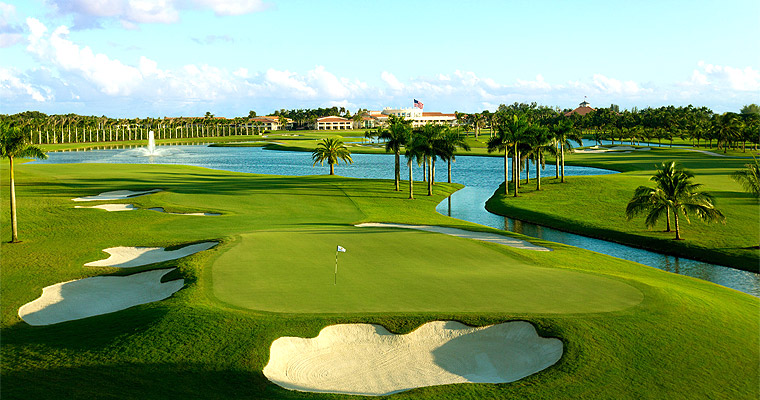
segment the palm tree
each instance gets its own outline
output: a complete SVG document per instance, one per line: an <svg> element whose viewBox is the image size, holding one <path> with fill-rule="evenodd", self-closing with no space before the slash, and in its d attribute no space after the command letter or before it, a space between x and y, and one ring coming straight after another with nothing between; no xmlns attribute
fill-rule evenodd
<svg viewBox="0 0 760 400"><path fill-rule="evenodd" d="M417 161L418 165L425 155L421 150L420 140L420 135L414 135L410 134L407 138L405 148L405 156L407 159L408 168L409 172L409 199L414 199L413 192L413 161Z"/></svg>
<svg viewBox="0 0 760 400"><path fill-rule="evenodd" d="M334 165L339 163L339 160L349 163L353 163L349 150L341 140L336 138L324 138L317 146L317 147L312 153L312 158L314 161L314 167L318 162L321 166L325 160L329 165L330 171L330 175L334 175Z"/></svg>
<svg viewBox="0 0 760 400"><path fill-rule="evenodd" d="M513 161L513 181L515 185L514 193L515 197L518 195L517 180L520 178L516 176L517 171L516 167L517 163L516 159L518 142L521 139L528 127L527 123L524 118L513 115L512 118L506 118L499 124L495 135L489 139L487 144L489 153L491 152L504 150L504 157L505 194L509 194L508 188L509 176L508 160L509 152L509 147L513 146L514 149L512 163Z"/></svg>
<svg viewBox="0 0 760 400"><path fill-rule="evenodd" d="M439 141L434 147L439 150L438 155L442 160L447 162L447 169L448 183L452 183L451 176L452 178L451 162L456 161L455 156L456 151L460 148L466 151L470 151L470 147L464 136L453 130L449 126L444 126L438 140Z"/></svg>
<svg viewBox="0 0 760 400"><path fill-rule="evenodd" d="M390 115L388 119L388 129L379 128L377 132L377 137L381 139L385 140L385 149L387 153L393 151L395 158L395 190L400 192L400 151L401 147L405 146L408 139L411 134L411 121L407 121L402 117L398 117L394 115Z"/></svg>
<svg viewBox="0 0 760 400"><path fill-rule="evenodd" d="M570 141L574 141L582 146L582 135L574 129L573 123L571 120L563 118L552 127L552 132L555 139L559 142L560 152L561 178L561 182L565 183L565 175L564 171L565 161L564 153L565 149L571 150L573 147Z"/></svg>
<svg viewBox="0 0 760 400"><path fill-rule="evenodd" d="M688 223L690 213L707 222L720 222L725 223L725 216L715 208L713 198L709 193L697 191L703 185L690 182L694 175L690 171L677 167L675 162L663 162L655 175L649 179L655 183L655 188L642 186L635 190L633 198L628 203L625 213L628 220L643 212L648 212L645 223L648 228L652 228L664 213L669 221L671 211L674 217L675 231L675 240L681 240L679 222L679 214L683 215Z"/></svg>
<svg viewBox="0 0 760 400"><path fill-rule="evenodd" d="M736 171L731 175L734 180L741 184L746 191L758 198L760 198L760 165L757 159L754 159L752 163L745 164L745 170Z"/></svg>
<svg viewBox="0 0 760 400"><path fill-rule="evenodd" d="M14 165L14 158L19 157L29 157L42 159L46 159L47 155L40 149L29 142L28 135L16 127L11 127L5 124L0 124L0 158L9 158L10 186L10 197L11 219L12 234L11 243L15 243L19 242L18 238L15 188Z"/></svg>
<svg viewBox="0 0 760 400"><path fill-rule="evenodd" d="M731 113L727 113L717 119L715 128L714 126L716 136L718 141L718 149L722 144L724 151L725 154L730 143L739 138L743 127L743 125L737 114Z"/></svg>
<svg viewBox="0 0 760 400"><path fill-rule="evenodd" d="M536 179L537 185L536 190L541 190L541 176L540 172L544 165L544 153L548 153L556 155L556 146L547 128L541 126L533 125L528 129L527 135L532 138L531 145L531 153L534 155L536 163Z"/></svg>

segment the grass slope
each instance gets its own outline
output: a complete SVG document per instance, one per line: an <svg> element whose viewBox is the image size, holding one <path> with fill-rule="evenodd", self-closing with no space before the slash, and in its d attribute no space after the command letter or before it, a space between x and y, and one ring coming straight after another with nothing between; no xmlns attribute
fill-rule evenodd
<svg viewBox="0 0 760 400"><path fill-rule="evenodd" d="M747 161L743 159L716 158L699 153L678 149L653 149L649 151L626 154L576 154L568 157L568 163L624 171L622 174L580 177L566 177L566 184L561 184L553 176L553 168L549 167L544 173L553 177L542 179L542 191L535 191L535 178L521 188L521 196L516 198L503 195L502 186L487 203L486 208L492 212L589 236L601 238L666 253L754 271L760 267L760 250L752 248L760 243L760 208L756 199L742 190L741 186L729 177L732 172L742 168ZM681 218L682 241L673 241L674 233L666 233L664 219L652 231L645 228L643 215L627 222L624 214L626 205L639 185L652 186L649 177L655 173L655 165L673 160L695 173L695 182L703 184L703 189L715 196L716 206L726 215L726 224L707 224L693 217L690 225Z"/></svg>
<svg viewBox="0 0 760 400"><path fill-rule="evenodd" d="M21 244L2 244L0 349L3 399L70 398L258 398L262 399L365 398L354 396L291 392L268 382L261 373L272 341L281 336L315 336L326 324L364 322L382 324L395 333L407 333L428 320L455 319L474 326L518 319L532 321L543 336L559 336L565 343L565 356L553 367L515 383L458 385L423 388L390 396L394 398L453 399L498 398L757 398L759 378L758 299L723 287L571 247L538 242L553 248L552 252L529 252L422 232L379 232L349 226L362 221L436 224L495 231L434 213L434 206L459 186L438 184L436 196L427 197L421 184L415 201L406 200L407 193L392 192L392 180L373 181L321 176L303 177L259 176L180 166L87 164L83 165L20 165L17 170ZM115 313L43 327L30 327L17 318L17 307L39 296L42 287L65 280L110 273L129 274L143 269L178 267L174 276L186 279L186 287L165 301L135 307ZM435 263L446 272L435 282L413 283L428 293L413 294L418 305L397 303L393 310L377 307L389 298L372 298L373 313L351 303L341 310L307 310L311 300L327 304L331 299L315 299L313 293L299 293L297 278L312 279L308 271L273 271L273 266L285 266L288 248L314 251L326 244L332 258L335 241L348 247L338 285L397 282L392 295L404 295L406 282L385 277L378 271L369 279L352 278L349 263L383 266L382 257L419 266L418 276L431 273ZM122 271L106 268L83 268L82 263L102 256L101 248L119 245L172 245L210 239L223 241L217 248L178 260ZM74 208L70 198L110 190L163 188L164 192L129 200L140 208L164 207L168 210L222 212L220 217L194 217L163 214L146 210L118 212ZM630 306L607 312L572 309L574 294L555 277L561 276L585 286L591 278L599 282L633 288L641 297ZM235 252L255 262L231 277L252 283L250 290L261 295L250 299L252 310L216 300L217 277L211 276L230 266L224 258ZM293 299L285 313L259 309L276 303L281 293L261 293L254 279L264 272L276 273ZM545 310L528 309L535 305L523 299L523 307L503 301L522 286L539 285L554 280L553 299L542 299ZM476 294L459 308L456 296L435 296L458 284ZM471 261L473 271L453 270L445 260ZM488 274L497 282L484 289L475 274ZM3 238L9 237L8 212L0 216ZM2 179L2 209L8 211L7 180ZM607 297L588 285L588 298ZM344 291L334 300L347 301L356 296ZM585 305L589 307L604 306L604 300ZM330 287L331 261L326 274ZM455 282L465 278L471 279L469 284ZM7 162L0 172L7 177Z"/></svg>

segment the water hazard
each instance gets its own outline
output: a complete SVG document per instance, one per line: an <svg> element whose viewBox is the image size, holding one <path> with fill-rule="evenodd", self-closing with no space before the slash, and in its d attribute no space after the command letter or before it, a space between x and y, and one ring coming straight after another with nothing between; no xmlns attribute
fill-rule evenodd
<svg viewBox="0 0 760 400"><path fill-rule="evenodd" d="M683 258L668 256L619 244L573 234L492 214L485 210L484 204L503 181L503 158L496 157L459 156L453 166L453 181L467 186L438 205L437 210L442 214L492 227L511 231L546 240L570 245L633 261L671 272L703 279L760 297L760 274L749 272ZM49 153L49 159L38 161L34 163L153 163L190 165L230 171L264 174L285 175L313 175L326 173L327 166L312 166L311 154L307 152L269 151L259 147L209 147L205 145L188 145L184 146L158 146L166 156L147 156L138 149L126 150L98 150ZM336 166L336 173L344 177L393 179L393 157L380 154L353 154L354 164ZM585 167L566 166L566 175L595 175L616 173L608 170ZM436 179L442 181L446 179L446 163L439 162L436 169ZM548 164L541 176L554 176L554 168ZM419 180L422 176L422 169L416 167L413 172ZM402 176L408 176L407 166L402 164Z"/></svg>

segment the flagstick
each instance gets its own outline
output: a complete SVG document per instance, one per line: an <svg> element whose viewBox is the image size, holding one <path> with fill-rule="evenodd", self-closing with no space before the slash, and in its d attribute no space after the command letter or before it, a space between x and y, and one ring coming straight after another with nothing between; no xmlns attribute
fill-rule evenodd
<svg viewBox="0 0 760 400"><path fill-rule="evenodd" d="M334 285L338 284L337 283L337 279L338 261L338 252L336 249L335 264L334 281Z"/></svg>

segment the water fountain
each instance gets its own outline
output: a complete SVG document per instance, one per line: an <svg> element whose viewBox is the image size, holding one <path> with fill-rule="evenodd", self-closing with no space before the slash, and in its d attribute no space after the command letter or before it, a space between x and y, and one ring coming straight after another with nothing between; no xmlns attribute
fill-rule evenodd
<svg viewBox="0 0 760 400"><path fill-rule="evenodd" d="M141 156L146 156L150 157L167 155L167 149L159 149L156 147L154 131L150 130L148 134L148 147L142 147L138 148L134 154Z"/></svg>

